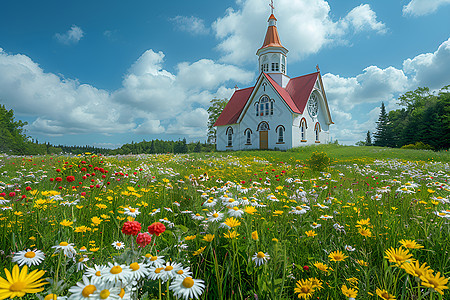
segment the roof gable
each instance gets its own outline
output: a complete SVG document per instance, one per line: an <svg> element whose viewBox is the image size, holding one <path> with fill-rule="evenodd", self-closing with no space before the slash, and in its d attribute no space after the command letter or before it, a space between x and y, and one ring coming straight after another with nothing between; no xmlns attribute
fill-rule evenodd
<svg viewBox="0 0 450 300"><path fill-rule="evenodd" d="M250 87L244 89L236 90L231 98L225 107L215 123L214 126L221 126L231 124L235 124L237 121L249 98L254 88L255 87Z"/></svg>
<svg viewBox="0 0 450 300"><path fill-rule="evenodd" d="M299 113L303 113L307 103L318 77L319 72L313 73L294 78L290 79L287 85L285 90L291 97L293 101L298 109Z"/></svg>

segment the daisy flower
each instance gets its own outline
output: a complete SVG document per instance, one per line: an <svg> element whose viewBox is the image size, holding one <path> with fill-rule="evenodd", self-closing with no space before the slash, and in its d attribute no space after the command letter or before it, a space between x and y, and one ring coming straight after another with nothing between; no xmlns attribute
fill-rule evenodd
<svg viewBox="0 0 450 300"><path fill-rule="evenodd" d="M202 220L205 218L198 213L194 214L191 215L192 219L197 220Z"/></svg>
<svg viewBox="0 0 450 300"><path fill-rule="evenodd" d="M78 259L77 268L77 272L84 269L86 266L84 262L88 261L90 259L85 256L83 257L82 257Z"/></svg>
<svg viewBox="0 0 450 300"><path fill-rule="evenodd" d="M46 273L41 270L34 270L28 274L28 266L24 266L21 271L17 265L14 266L11 274L9 270L5 269L6 280L2 277L0 277L0 298L3 299L9 298L22 297L28 293L35 293L43 291L45 289L41 287L49 282L42 282L43 279L39 279Z"/></svg>
<svg viewBox="0 0 450 300"><path fill-rule="evenodd" d="M203 280L199 279L194 279L191 277L184 278L178 278L173 281L170 286L169 289L173 291L174 295L179 298L183 298L187 300L191 298L198 299L203 292L205 287Z"/></svg>
<svg viewBox="0 0 450 300"><path fill-rule="evenodd" d="M66 257L67 256L69 258L73 258L73 257L76 253L76 251L73 246L75 245L72 243L62 242L58 245L54 246L51 247L54 248L55 248L55 253L58 253L62 251Z"/></svg>
<svg viewBox="0 0 450 300"><path fill-rule="evenodd" d="M264 264L270 259L270 255L268 253L260 252L262 251L255 253L252 259L255 263L257 267Z"/></svg>
<svg viewBox="0 0 450 300"><path fill-rule="evenodd" d="M241 210L236 206L234 206L234 207L228 210L228 215L232 216L230 217L241 218L244 213L245 212Z"/></svg>
<svg viewBox="0 0 450 300"><path fill-rule="evenodd" d="M300 206L295 206L297 207L292 207L292 211L288 212L290 213L297 214L303 214L307 212L307 211L304 207Z"/></svg>
<svg viewBox="0 0 450 300"><path fill-rule="evenodd" d="M12 257L12 262L17 263L18 263L20 267L25 264L29 267L33 265L39 265L45 258L43 251L37 250L30 251L29 249L25 251L20 251L14 254L13 259Z"/></svg>
<svg viewBox="0 0 450 300"><path fill-rule="evenodd" d="M323 225L313 222L310 226L315 229L320 227Z"/></svg>
<svg viewBox="0 0 450 300"><path fill-rule="evenodd" d="M127 207L128 208L124 208L124 214L130 216L134 218L135 218L142 212L139 212L139 208L135 208Z"/></svg>
<svg viewBox="0 0 450 300"><path fill-rule="evenodd" d="M119 241L116 241L111 244L116 250L120 250L124 248L125 247L124 243Z"/></svg>
<svg viewBox="0 0 450 300"><path fill-rule="evenodd" d="M69 293L73 294L67 299L72 300L79 300L90 299L90 297L97 289L96 284L97 282L93 279L83 275L82 282L76 282L78 283L70 288L69 289Z"/></svg>
<svg viewBox="0 0 450 300"><path fill-rule="evenodd" d="M166 263L165 267L163 264L164 269L162 270L161 271L161 278L163 282L165 282L175 277L176 272L183 267L182 266L182 265L178 263L170 262L166 262Z"/></svg>
<svg viewBox="0 0 450 300"><path fill-rule="evenodd" d="M185 267L187 268L180 267L180 268L177 272L176 270L175 278L179 278L179 277L183 278L187 277L192 276L192 272L190 271L190 267Z"/></svg>
<svg viewBox="0 0 450 300"><path fill-rule="evenodd" d="M85 271L85 276L89 277L93 277L95 279L100 279L102 275L103 275L109 270L106 266L102 265L97 265L95 263L93 268L87 267Z"/></svg>
<svg viewBox="0 0 450 300"><path fill-rule="evenodd" d="M154 267L150 267L149 272L148 278L150 278L152 280L158 280L162 278L163 273L162 273L165 267L163 266L152 266Z"/></svg>
<svg viewBox="0 0 450 300"><path fill-rule="evenodd" d="M153 216L160 212L160 208L156 209L154 209L153 208L152 213L149 214L152 216Z"/></svg>
<svg viewBox="0 0 450 300"><path fill-rule="evenodd" d="M356 250L356 249L349 245L345 245L345 250L352 252Z"/></svg>
<svg viewBox="0 0 450 300"><path fill-rule="evenodd" d="M164 256L154 256L150 254L147 254L143 257L145 257L145 260L150 266L161 267L165 264Z"/></svg>
<svg viewBox="0 0 450 300"><path fill-rule="evenodd" d="M94 293L90 295L89 299L93 299L98 300L102 299L109 300L118 300L122 298L119 295L121 291L121 287L115 285L114 283L110 282L101 282L95 287L97 288L95 292Z"/></svg>
<svg viewBox="0 0 450 300"><path fill-rule="evenodd" d="M104 281L109 281L113 282L117 280L120 280L124 282L129 280L132 276L131 270L128 266L124 265L120 265L114 264L108 262L108 267L105 273L102 277L106 280Z"/></svg>
<svg viewBox="0 0 450 300"><path fill-rule="evenodd" d="M134 262L135 263L130 264L130 268L132 272L132 279L135 280L139 280L149 274L149 270L146 264Z"/></svg>
<svg viewBox="0 0 450 300"><path fill-rule="evenodd" d="M208 218L208 221L211 222L218 222L222 219L224 214L216 211L214 209L214 211L207 214Z"/></svg>

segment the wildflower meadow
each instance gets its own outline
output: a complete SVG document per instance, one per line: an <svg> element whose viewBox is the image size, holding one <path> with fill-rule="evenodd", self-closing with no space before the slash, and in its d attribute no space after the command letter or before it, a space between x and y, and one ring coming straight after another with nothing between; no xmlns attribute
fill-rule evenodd
<svg viewBox="0 0 450 300"><path fill-rule="evenodd" d="M17 156L0 155L0 299L20 298L25 299L344 299L450 299L448 288L450 237L450 157L447 152L393 149L374 147L348 147L328 145L298 149L286 152L264 151L176 155L170 154L105 156L89 153L78 155Z"/></svg>

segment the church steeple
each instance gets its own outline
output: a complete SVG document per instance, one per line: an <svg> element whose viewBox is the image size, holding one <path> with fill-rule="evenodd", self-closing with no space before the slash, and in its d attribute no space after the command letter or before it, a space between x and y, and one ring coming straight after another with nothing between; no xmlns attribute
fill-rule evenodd
<svg viewBox="0 0 450 300"><path fill-rule="evenodd" d="M289 81L289 77L287 75L287 59L286 55L289 51L284 47L282 45L278 33L276 25L277 20L273 13L273 4L271 4L272 12L268 20L268 26L263 44L261 48L259 48L256 54L259 58L259 71L264 72L270 75L280 86L285 87Z"/></svg>

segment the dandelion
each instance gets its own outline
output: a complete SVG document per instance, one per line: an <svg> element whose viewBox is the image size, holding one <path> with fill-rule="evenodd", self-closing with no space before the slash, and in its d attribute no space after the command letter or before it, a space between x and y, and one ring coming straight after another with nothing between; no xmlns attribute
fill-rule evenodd
<svg viewBox="0 0 450 300"><path fill-rule="evenodd" d="M210 242L214 239L215 235L213 234L206 234L203 238L204 241Z"/></svg>
<svg viewBox="0 0 450 300"><path fill-rule="evenodd" d="M382 290L377 288L376 290L376 294L381 298L384 300L394 300L396 299L395 296L394 296L390 294L385 290L384 289Z"/></svg>
<svg viewBox="0 0 450 300"><path fill-rule="evenodd" d="M48 284L48 282L43 282L43 279L39 279L46 273L41 270L34 270L28 274L28 266L24 266L21 271L18 265L14 265L12 273L6 269L5 270L6 279L0 276L0 299L13 298L18 297L22 297L28 293L32 294L40 292L44 290L43 285Z"/></svg>
<svg viewBox="0 0 450 300"><path fill-rule="evenodd" d="M330 261L339 262L339 261L343 261L349 256L344 255L341 251L338 250L338 251L331 252L328 257L329 257Z"/></svg>
<svg viewBox="0 0 450 300"><path fill-rule="evenodd" d="M444 294L443 290L448 288L447 284L448 282L448 278L442 277L440 276L440 272L439 272L435 275L434 276L432 272L429 272L419 278L422 280L422 285L431 288L442 295Z"/></svg>
<svg viewBox="0 0 450 300"><path fill-rule="evenodd" d="M252 258L252 259L255 263L257 267L261 265L266 263L270 258L270 255L268 253L260 252L262 251L255 253Z"/></svg>
<svg viewBox="0 0 450 300"><path fill-rule="evenodd" d="M12 262L17 263L18 263L20 267L25 264L29 267L33 265L39 265L45 258L43 251L37 250L30 251L29 249L25 251L20 251L14 254L13 259L12 257Z"/></svg>
<svg viewBox="0 0 450 300"><path fill-rule="evenodd" d="M313 237L317 236L316 232L312 230L308 230L310 231L306 231L305 234L309 237Z"/></svg>
<svg viewBox="0 0 450 300"><path fill-rule="evenodd" d="M183 278L179 277L172 281L169 287L169 289L173 291L174 295L179 298L183 298L187 300L191 298L198 299L203 292L205 288L204 281L200 279L194 279L191 277L187 277Z"/></svg>
<svg viewBox="0 0 450 300"><path fill-rule="evenodd" d="M417 241L411 240L405 240L403 239L399 241L405 248L412 249L419 249L424 247L416 242Z"/></svg>

